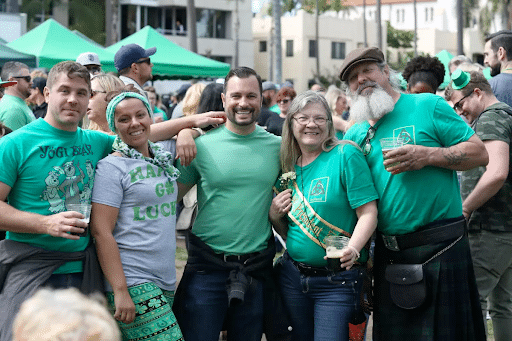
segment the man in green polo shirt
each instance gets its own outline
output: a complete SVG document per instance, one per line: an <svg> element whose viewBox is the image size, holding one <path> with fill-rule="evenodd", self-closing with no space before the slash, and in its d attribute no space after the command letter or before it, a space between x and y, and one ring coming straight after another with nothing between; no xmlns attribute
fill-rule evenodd
<svg viewBox="0 0 512 341"><path fill-rule="evenodd" d="M31 122L36 119L31 110L24 101L30 96L32 84L31 77L29 73L29 69L27 65L20 62L10 61L4 64L1 73L1 78L10 81L17 81L17 84L10 87L6 88L5 93L0 103L0 120L6 126L14 131Z"/></svg>

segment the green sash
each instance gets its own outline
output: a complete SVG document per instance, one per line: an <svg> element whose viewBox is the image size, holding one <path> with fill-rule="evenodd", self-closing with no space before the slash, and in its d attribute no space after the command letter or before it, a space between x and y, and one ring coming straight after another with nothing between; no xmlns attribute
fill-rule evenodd
<svg viewBox="0 0 512 341"><path fill-rule="evenodd" d="M342 235L350 238L351 234L328 222L316 213L299 189L296 182L294 180L292 191L292 206L288 214L289 218L300 228L307 237L320 246L325 249L325 238L332 235Z"/></svg>

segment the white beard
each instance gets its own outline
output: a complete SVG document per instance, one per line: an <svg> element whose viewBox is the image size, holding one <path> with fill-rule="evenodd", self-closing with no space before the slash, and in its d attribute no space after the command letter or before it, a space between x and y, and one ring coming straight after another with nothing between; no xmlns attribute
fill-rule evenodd
<svg viewBox="0 0 512 341"><path fill-rule="evenodd" d="M382 87L375 83L371 83L374 87L372 92L369 96L359 95L360 91L369 85L366 83L361 85L356 92L350 92L351 101L350 114L350 119L356 122L361 122L371 120L378 120L388 113L392 111L394 108L395 103L393 99Z"/></svg>

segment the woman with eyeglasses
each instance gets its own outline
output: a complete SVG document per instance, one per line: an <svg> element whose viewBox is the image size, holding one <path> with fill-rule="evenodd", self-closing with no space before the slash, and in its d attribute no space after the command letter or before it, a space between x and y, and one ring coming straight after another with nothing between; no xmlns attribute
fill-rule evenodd
<svg viewBox="0 0 512 341"><path fill-rule="evenodd" d="M377 225L377 209L376 202L378 198L368 166L360 149L351 142L336 140L330 109L324 97L317 92L308 91L297 96L291 104L284 123L281 148L281 165L283 174L275 185L278 193L272 203L269 216L274 228L286 239L287 252L278 260L280 289L291 319L294 340L340 340L349 341L349 324L355 316L362 316L360 298L368 252L365 246ZM326 253L326 238L332 235L349 237L349 244L342 249L336 271L327 266Z"/></svg>
<svg viewBox="0 0 512 341"><path fill-rule="evenodd" d="M290 87L282 87L276 95L276 100L280 111L280 115L271 115L267 120L265 124L266 130L276 135L281 136L282 132L283 124L287 114L289 108L293 100L297 95L294 89Z"/></svg>
<svg viewBox="0 0 512 341"><path fill-rule="evenodd" d="M94 76L91 81L91 97L87 109L87 117L90 122L87 128L88 129L101 131L107 134L113 134L109 127L106 117L106 112L107 106L106 95L108 92L120 90L124 87L124 83L117 77L109 74L99 74L101 75Z"/></svg>
<svg viewBox="0 0 512 341"><path fill-rule="evenodd" d="M173 303L176 280L175 255L176 245L175 229L176 219L176 203L178 199L178 186L176 182L179 172L173 165L173 155L149 141L153 121L149 102L146 97L136 92L120 91L108 94L109 101L106 111L106 116L110 129L118 135L113 144L113 153L100 161L97 166L92 197L91 232L95 239L99 262L105 275L108 305L119 325L124 340L184 340L171 308Z"/></svg>

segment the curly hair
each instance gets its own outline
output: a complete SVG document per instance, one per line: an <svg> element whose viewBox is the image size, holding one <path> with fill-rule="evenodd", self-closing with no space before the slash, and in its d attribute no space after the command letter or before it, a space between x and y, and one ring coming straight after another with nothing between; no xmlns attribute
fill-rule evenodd
<svg viewBox="0 0 512 341"><path fill-rule="evenodd" d="M435 92L443 82L445 74L445 67L437 57L423 56L419 56L411 59L407 64L402 74L402 75L407 82L409 88L415 86L419 82L426 82Z"/></svg>
<svg viewBox="0 0 512 341"><path fill-rule="evenodd" d="M279 101L287 97L289 97L293 100L297 95L296 91L291 87L284 87L280 89L276 95L276 101Z"/></svg>

